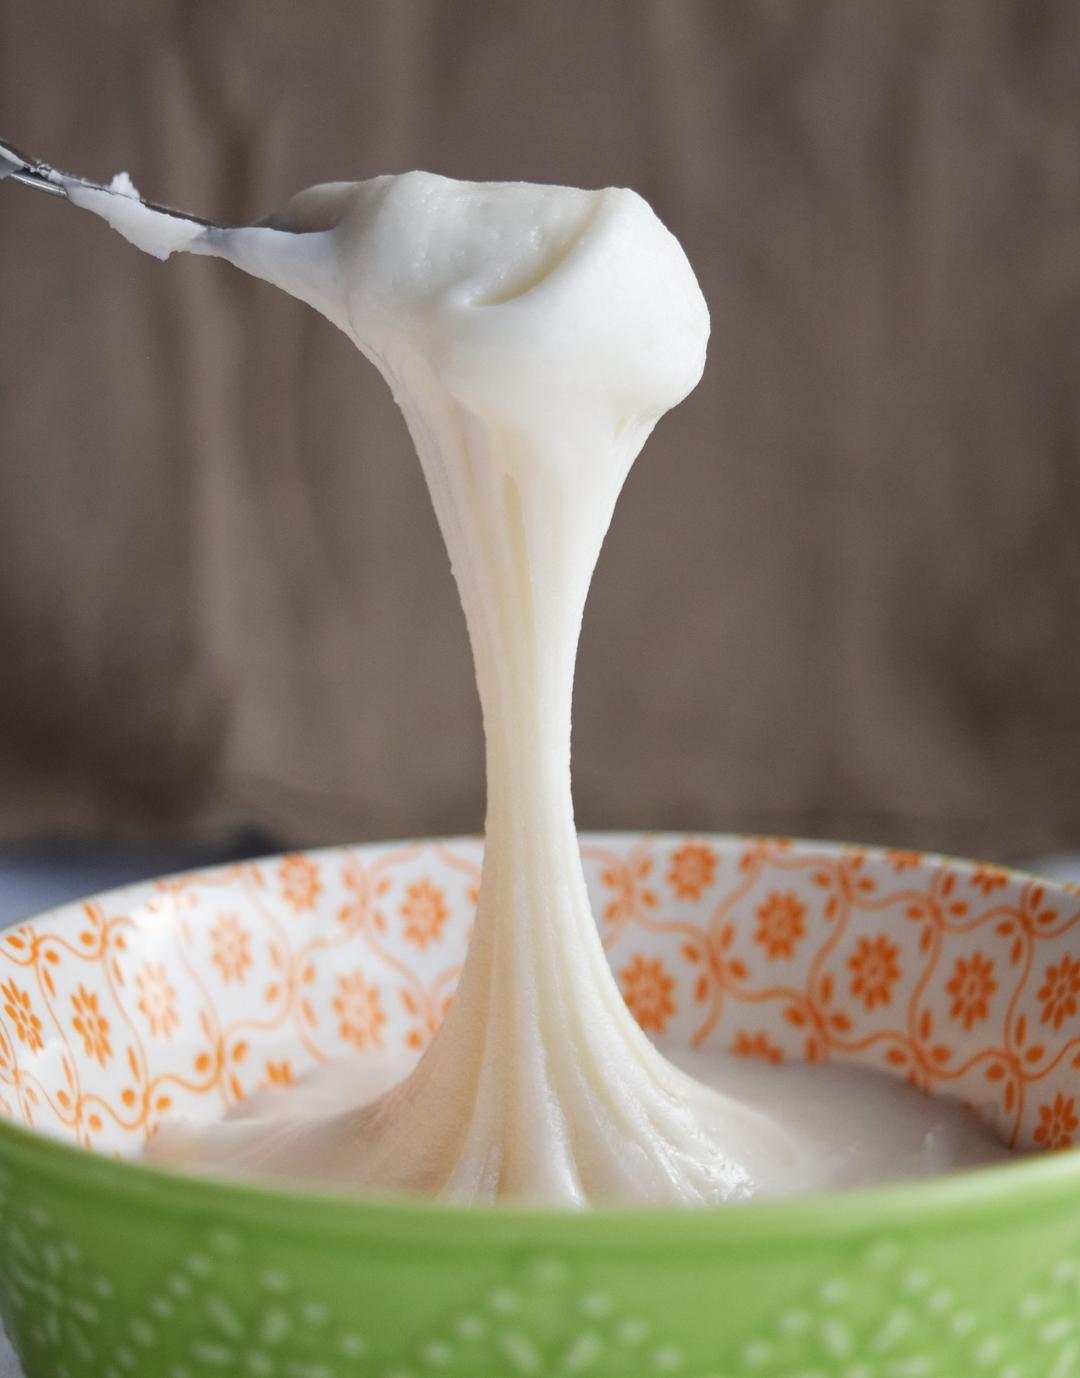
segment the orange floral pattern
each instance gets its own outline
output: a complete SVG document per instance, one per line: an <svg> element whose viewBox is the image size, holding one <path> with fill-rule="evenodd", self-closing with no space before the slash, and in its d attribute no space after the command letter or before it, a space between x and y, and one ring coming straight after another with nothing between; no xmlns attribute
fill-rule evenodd
<svg viewBox="0 0 1080 1378"><path fill-rule="evenodd" d="M151 1037L169 1039L179 1022L176 1001L176 990L169 982L164 963L148 961L135 979L139 998L137 1007L147 1021Z"/></svg>
<svg viewBox="0 0 1080 1378"><path fill-rule="evenodd" d="M638 953L620 974L623 993L628 1007L642 1029L663 1034L676 1010L674 997L675 983L660 959L649 959Z"/></svg>
<svg viewBox="0 0 1080 1378"><path fill-rule="evenodd" d="M1039 1107L1039 1122L1034 1131L1034 1139L1037 1144L1049 1150L1059 1150L1073 1147L1073 1136L1080 1126L1076 1112L1075 1097L1067 1097L1062 1093L1058 1093L1053 1102Z"/></svg>
<svg viewBox="0 0 1080 1378"><path fill-rule="evenodd" d="M783 1052L764 1032L750 1033L741 1030L737 1031L730 1050L733 1056L762 1058L767 1061L777 1065L783 1062Z"/></svg>
<svg viewBox="0 0 1080 1378"><path fill-rule="evenodd" d="M614 861L600 873L601 882L609 894L602 910L602 919L616 930L621 929L648 911L654 909L658 902L656 893L647 883L653 868L653 860L647 855L639 852Z"/></svg>
<svg viewBox="0 0 1080 1378"><path fill-rule="evenodd" d="M284 898L296 914L314 909L317 899L323 888L320 879L319 865L312 859L302 854L290 854L283 859L277 872Z"/></svg>
<svg viewBox="0 0 1080 1378"><path fill-rule="evenodd" d="M893 987L900 978L901 970L898 964L898 948L881 935L873 939L865 938L861 939L855 952L847 964L854 974L851 984L851 995L861 998L866 1010L873 1010L878 1004L885 1005L891 1003Z"/></svg>
<svg viewBox="0 0 1080 1378"><path fill-rule="evenodd" d="M29 994L15 985L13 979L0 988L4 1012L13 1023L17 1039L28 1046L31 1052L37 1052L43 1049L42 1033L43 1025L40 1019L32 1010Z"/></svg>
<svg viewBox="0 0 1080 1378"><path fill-rule="evenodd" d="M733 953L736 935L735 924L725 923L719 929L703 934L701 943L694 941L683 943L682 955L694 967L700 965L702 969L694 984L694 998L697 1003L706 1003L712 998L715 1010L717 1003L717 994L745 980L748 974L746 964ZM704 1041L704 1032L696 1041ZM711 1032L711 1022L704 1031Z"/></svg>
<svg viewBox="0 0 1080 1378"><path fill-rule="evenodd" d="M252 964L249 933L242 927L237 915L229 914L221 917L211 936L213 947L213 961L225 983L242 982L248 969Z"/></svg>
<svg viewBox="0 0 1080 1378"><path fill-rule="evenodd" d="M1080 992L1080 960L1073 960L1067 955L1063 955L1059 964L1050 964L1047 969L1043 985L1038 993L1039 1000L1043 1002L1042 1023L1051 1024L1058 1031L1066 1019L1076 1016L1078 1009L1078 996Z"/></svg>
<svg viewBox="0 0 1080 1378"><path fill-rule="evenodd" d="M1080 890L1011 872L922 856L773 839L604 836L582 839L586 876L612 968L641 1022L670 1043L724 1049L748 1058L854 1062L979 1105L1007 1141L1036 1149L1080 1144L1080 959ZM482 847L476 839L348 848L305 856L310 868L278 857L137 886L0 932L0 1112L88 1147L130 1154L169 1116L206 1120L260 1086L280 1084L329 1059L376 1046L420 1055L440 1025L454 992L475 907ZM303 877L315 877L321 889L297 924ZM406 911L414 907L426 947L406 932ZM710 849L713 870L699 857L689 866L687 847Z"/></svg>
<svg viewBox="0 0 1080 1378"><path fill-rule="evenodd" d="M359 970L349 975L338 977L337 992L331 1004L339 1019L340 1038L360 1050L382 1046L382 1031L387 1017L382 1005L379 989L368 982Z"/></svg>
<svg viewBox="0 0 1080 1378"><path fill-rule="evenodd" d="M401 915L404 922L404 937L422 951L430 944L439 940L448 917L448 911L443 891L426 878L408 887L405 901L401 907Z"/></svg>
<svg viewBox="0 0 1080 1378"><path fill-rule="evenodd" d="M806 907L793 892L771 891L764 903L756 908L757 928L754 941L762 946L770 960L792 957L799 942L805 935L805 923Z"/></svg>
<svg viewBox="0 0 1080 1378"><path fill-rule="evenodd" d="M969 959L957 958L953 976L946 986L947 993L953 997L949 1012L951 1018L962 1022L965 1029L970 1029L976 1022L989 1018L989 1002L998 988L994 975L994 963L976 952Z"/></svg>
<svg viewBox="0 0 1080 1378"><path fill-rule="evenodd" d="M703 894L714 882L716 871L716 854L712 847L703 843L687 842L672 853L667 878L675 897L682 900L699 900Z"/></svg>
<svg viewBox="0 0 1080 1378"><path fill-rule="evenodd" d="M1008 883L1009 874L1004 868L981 865L974 868L969 878L971 885L979 889L984 896L989 896L996 890L1005 888Z"/></svg>
<svg viewBox="0 0 1080 1378"><path fill-rule="evenodd" d="M73 1026L82 1039L85 1054L104 1067L113 1054L109 1038L110 1023L99 1010L99 996L81 985L71 999L74 1011Z"/></svg>
<svg viewBox="0 0 1080 1378"><path fill-rule="evenodd" d="M402 1006L411 1020L415 1021L405 1035L405 1044L410 1050L419 1051L428 1045L440 1027L451 1002L452 994L433 994L421 1000L415 991L406 987L401 990L400 995Z"/></svg>

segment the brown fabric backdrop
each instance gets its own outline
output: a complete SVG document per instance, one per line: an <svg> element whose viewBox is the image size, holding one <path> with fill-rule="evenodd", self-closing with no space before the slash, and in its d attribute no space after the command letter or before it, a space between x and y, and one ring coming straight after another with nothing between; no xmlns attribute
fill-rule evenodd
<svg viewBox="0 0 1080 1378"><path fill-rule="evenodd" d="M86 3L10 0L0 8L0 131L57 164L102 177L126 167L145 193L239 223L316 180L422 166L461 177L636 186L685 243L714 314L712 357L700 390L659 428L631 477L604 553L586 618L576 704L576 789L580 824L777 829L1005 855L1080 842L1080 81L1080 7L1071 0L556 0L528 4L449 0ZM331 327L303 307L215 262L152 262L62 202L0 186L0 646L0 834L216 831L246 822L298 841L478 828L482 818L481 742L462 618L415 460L385 386Z"/></svg>

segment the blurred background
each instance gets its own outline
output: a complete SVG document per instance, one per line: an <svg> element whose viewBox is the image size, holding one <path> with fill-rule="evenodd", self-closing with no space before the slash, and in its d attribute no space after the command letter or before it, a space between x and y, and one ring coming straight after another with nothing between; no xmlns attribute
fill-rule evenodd
<svg viewBox="0 0 1080 1378"><path fill-rule="evenodd" d="M636 187L684 243L713 312L711 357L701 387L659 427L630 477L600 563L586 616L575 700L575 786L579 826L780 831L1017 859L1080 850L1080 10L1073 0L320 0L302 4L11 0L0 6L0 133L53 164L104 180L123 167L145 194L233 224L255 219L308 183L421 167L457 177ZM0 919L95 885L205 857L313 843L481 829L483 816L482 742L464 623L417 462L387 389L341 334L301 304L212 260L153 261L66 204L9 183L0 188L0 646Z"/></svg>

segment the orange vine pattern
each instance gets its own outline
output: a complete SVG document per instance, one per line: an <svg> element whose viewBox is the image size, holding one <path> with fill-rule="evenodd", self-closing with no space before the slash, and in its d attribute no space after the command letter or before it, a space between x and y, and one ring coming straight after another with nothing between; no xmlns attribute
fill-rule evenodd
<svg viewBox="0 0 1080 1378"><path fill-rule="evenodd" d="M1080 891L1004 870L903 852L739 838L607 835L584 838L583 857L602 936L627 1003L644 1028L664 1040L764 1059L840 1060L876 1067L974 1105L1012 1143L1045 1150L1080 1143ZM303 1072L336 1056L422 1051L438 1028L453 995L477 900L482 847L474 838L454 841L335 849L188 874L70 905L0 935L0 1113L101 1152L133 1153L167 1116L209 1120L257 1088L291 1084Z"/></svg>

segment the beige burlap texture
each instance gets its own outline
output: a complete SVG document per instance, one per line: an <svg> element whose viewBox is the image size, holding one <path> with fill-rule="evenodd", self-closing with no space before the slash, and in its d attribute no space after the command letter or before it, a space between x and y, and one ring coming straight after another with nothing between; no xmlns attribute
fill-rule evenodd
<svg viewBox="0 0 1080 1378"><path fill-rule="evenodd" d="M630 478L600 563L585 623L575 709L576 798L581 825L776 830L1011 856L1080 842L1080 5L993 0L550 0L532 4L454 1L11 4L0 7L0 131L60 165L102 177L124 167L146 193L233 223L256 217L306 183L420 166L459 177L635 186L684 242L714 314L710 362L699 390L659 427ZM211 833L245 824L298 843L479 828L483 816L482 744L464 624L416 461L385 385L340 334L308 309L214 261L154 262L62 202L0 186L0 835Z"/></svg>

